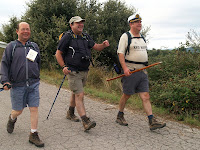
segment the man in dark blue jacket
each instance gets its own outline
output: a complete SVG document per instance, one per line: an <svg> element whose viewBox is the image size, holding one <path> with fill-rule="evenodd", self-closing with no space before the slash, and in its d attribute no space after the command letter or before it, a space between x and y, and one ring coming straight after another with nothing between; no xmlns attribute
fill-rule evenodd
<svg viewBox="0 0 200 150"><path fill-rule="evenodd" d="M1 83L3 84L4 90L10 90L12 109L7 125L7 132L12 133L14 129L15 122L17 121L17 117L21 114L24 108L28 106L30 110L31 126L31 130L29 138L29 142L39 147L43 147L44 144L39 138L37 130L38 122L38 110L40 97L39 95L40 65L41 61L40 56L40 52L39 48L37 44L29 41L31 33L29 24L25 22L18 23L18 26L16 32L18 36L18 39L9 43L4 52L1 63Z"/></svg>

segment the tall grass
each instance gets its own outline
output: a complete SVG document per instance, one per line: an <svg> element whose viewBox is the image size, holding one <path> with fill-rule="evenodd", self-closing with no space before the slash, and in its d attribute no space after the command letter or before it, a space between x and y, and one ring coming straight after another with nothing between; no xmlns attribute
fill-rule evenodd
<svg viewBox="0 0 200 150"><path fill-rule="evenodd" d="M86 87L84 89L85 94L89 96L107 103L111 103L117 105L119 102L120 98L122 94L121 79L119 79L107 82L106 79L111 78L118 75L111 71L109 71L109 72L105 70L105 68L98 67L98 68L91 67L88 76L88 78ZM42 69L41 72L41 78L42 80L51 84L54 84L58 86L60 85L63 77L63 73L60 71L56 70L52 70ZM133 95L128 101L127 104L127 108L133 109L136 110L142 110L142 103L138 96L137 95ZM63 88L68 88L68 83L65 81L63 85Z"/></svg>
<svg viewBox="0 0 200 150"><path fill-rule="evenodd" d="M88 79L86 87L84 89L86 95L91 97L95 99L95 100L99 100L103 102L112 104L117 105L118 105L120 98L122 94L121 79L118 79L110 81L105 80L116 76L118 75L112 71L108 71L104 68L99 67L95 68L91 67L88 75ZM60 85L63 77L63 73L60 71L56 70L52 70L42 69L41 72L41 78L42 80L51 84L54 84L58 86ZM143 113L144 113L141 99L139 97L136 93L135 95L131 96L131 97L127 102L126 108L131 109L129 110L139 111ZM166 115L170 115L166 109L152 105L153 110L154 114L166 117ZM65 81L62 88L64 88L68 89L68 83Z"/></svg>

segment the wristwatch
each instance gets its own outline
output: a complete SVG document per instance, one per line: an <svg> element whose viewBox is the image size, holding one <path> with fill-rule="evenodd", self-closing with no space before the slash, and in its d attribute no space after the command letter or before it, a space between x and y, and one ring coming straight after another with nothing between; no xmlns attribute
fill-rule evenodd
<svg viewBox="0 0 200 150"><path fill-rule="evenodd" d="M63 64L62 69L63 69L68 66L64 65Z"/></svg>

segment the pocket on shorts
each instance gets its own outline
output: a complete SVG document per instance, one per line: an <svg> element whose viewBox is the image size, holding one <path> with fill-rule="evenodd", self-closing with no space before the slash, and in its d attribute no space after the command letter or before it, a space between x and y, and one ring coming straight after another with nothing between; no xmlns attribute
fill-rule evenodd
<svg viewBox="0 0 200 150"><path fill-rule="evenodd" d="M76 81L76 75L75 77L76 73L77 72L70 72L68 78L69 87L72 92L73 90L73 92L77 90Z"/></svg>
<svg viewBox="0 0 200 150"><path fill-rule="evenodd" d="M74 91L78 89L77 88L74 80L69 80L69 86L70 90Z"/></svg>

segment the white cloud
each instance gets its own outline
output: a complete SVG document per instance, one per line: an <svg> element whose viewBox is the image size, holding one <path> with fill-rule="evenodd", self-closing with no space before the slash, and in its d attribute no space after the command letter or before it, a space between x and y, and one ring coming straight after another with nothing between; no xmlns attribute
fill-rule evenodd
<svg viewBox="0 0 200 150"><path fill-rule="evenodd" d="M135 6L135 7L141 15L143 19L143 24L146 26L151 26L149 48L159 48L163 46L166 47L171 48L178 47L180 43L181 42L185 42L187 32L191 29L200 29L200 19L199 21L200 15L200 4L198 0L169 0L165 1L155 0L127 0L126 2L130 4Z"/></svg>
<svg viewBox="0 0 200 150"><path fill-rule="evenodd" d="M9 19L14 16L19 17L20 17L25 13L27 6L26 7L26 2L31 1L29 0L3 0L5 1L1 1L0 10L0 27L1 29L1 25L4 24L8 23Z"/></svg>

